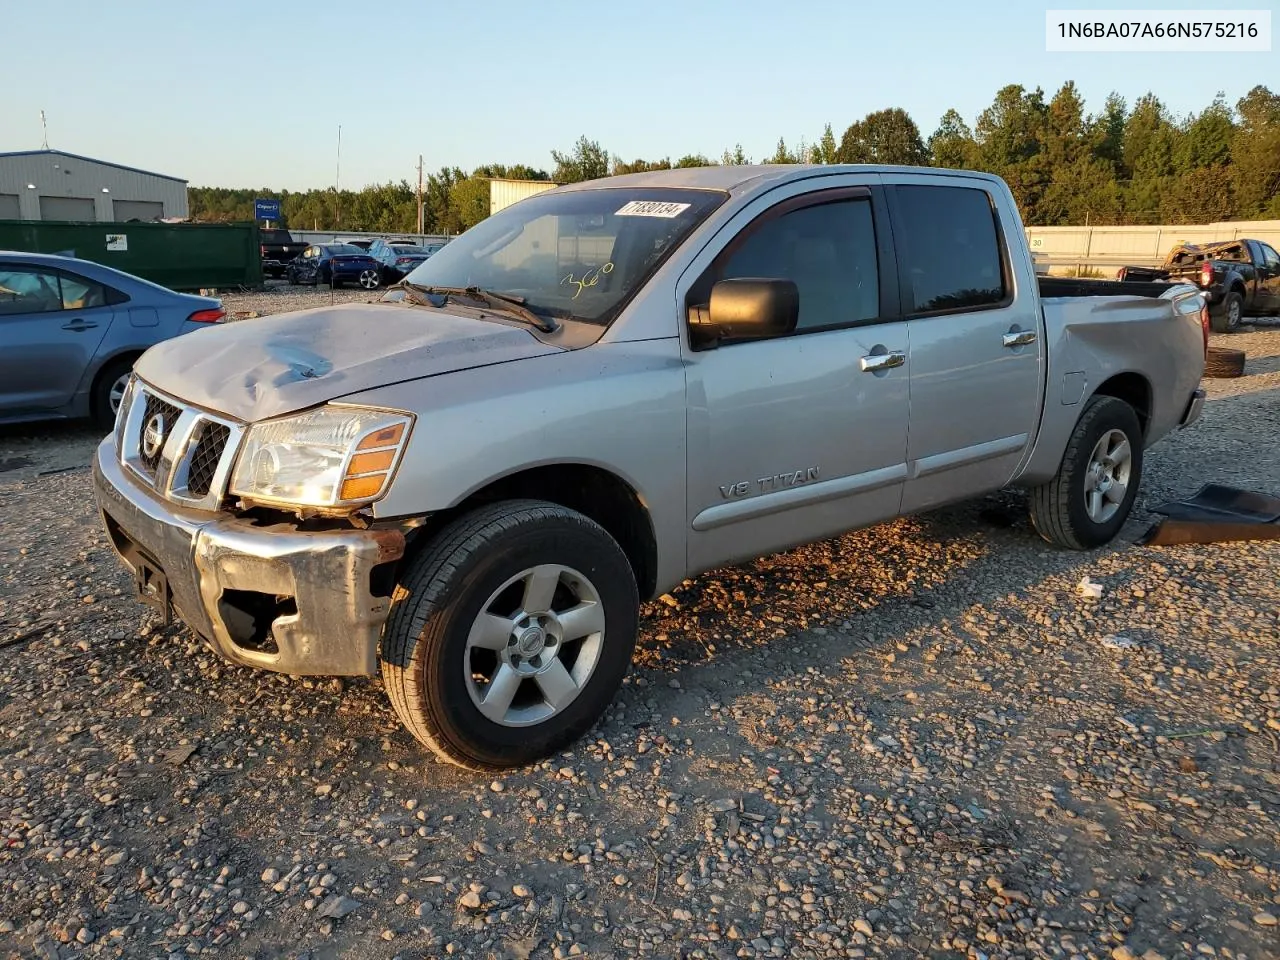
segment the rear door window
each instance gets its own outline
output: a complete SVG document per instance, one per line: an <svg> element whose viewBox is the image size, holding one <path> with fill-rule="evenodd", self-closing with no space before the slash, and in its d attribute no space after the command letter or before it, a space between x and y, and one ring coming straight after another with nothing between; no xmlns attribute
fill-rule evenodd
<svg viewBox="0 0 1280 960"><path fill-rule="evenodd" d="M897 185L894 189L897 204L894 213L895 241L898 245L898 263L906 312L916 315L993 308L1008 303L1011 292L997 216L987 191L977 188L927 185Z"/></svg>

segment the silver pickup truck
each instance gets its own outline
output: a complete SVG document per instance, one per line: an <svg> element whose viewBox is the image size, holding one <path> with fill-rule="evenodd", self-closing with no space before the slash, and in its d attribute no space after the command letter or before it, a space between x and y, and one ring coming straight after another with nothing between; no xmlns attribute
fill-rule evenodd
<svg viewBox="0 0 1280 960"><path fill-rule="evenodd" d="M1037 280L1012 194L996 176L922 167L717 166L640 174L560 187L508 207L460 236L376 302L330 306L212 328L152 347L138 362L113 433L96 451L94 480L105 528L146 601L181 619L231 662L293 674L378 675L407 730L446 760L476 769L512 767L545 757L586 732L612 699L634 654L639 604L706 570L1015 485L1027 487L1035 530L1063 548L1092 549L1115 538L1136 499L1145 448L1200 415L1208 317L1201 293L1189 286L1115 285L1116 296L1082 295L1066 281Z"/></svg>

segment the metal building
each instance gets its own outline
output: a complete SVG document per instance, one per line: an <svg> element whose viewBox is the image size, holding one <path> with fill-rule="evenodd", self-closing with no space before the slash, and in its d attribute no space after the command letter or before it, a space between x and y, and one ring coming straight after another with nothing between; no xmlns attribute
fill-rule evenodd
<svg viewBox="0 0 1280 960"><path fill-rule="evenodd" d="M56 150L43 150L0 153L0 220L34 220L102 222L148 221L188 218L187 181Z"/></svg>
<svg viewBox="0 0 1280 960"><path fill-rule="evenodd" d="M490 190L490 215L518 201L553 188L559 184L549 181L539 181L498 178L488 178Z"/></svg>

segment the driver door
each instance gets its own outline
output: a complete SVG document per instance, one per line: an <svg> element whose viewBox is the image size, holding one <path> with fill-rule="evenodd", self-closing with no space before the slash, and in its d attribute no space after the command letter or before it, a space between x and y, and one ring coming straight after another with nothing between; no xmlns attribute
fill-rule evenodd
<svg viewBox="0 0 1280 960"><path fill-rule="evenodd" d="M679 302L688 307L707 303L713 283L738 276L795 281L800 295L800 315L795 333L771 339L736 342L697 351L685 342L688 453L689 567L698 571L759 556L893 518L900 508L906 474L909 365L908 325L899 314L887 212L879 186L866 178L828 177L830 188L815 190L812 182L791 184L755 201L720 233L722 248L696 259L685 276L697 276Z"/></svg>

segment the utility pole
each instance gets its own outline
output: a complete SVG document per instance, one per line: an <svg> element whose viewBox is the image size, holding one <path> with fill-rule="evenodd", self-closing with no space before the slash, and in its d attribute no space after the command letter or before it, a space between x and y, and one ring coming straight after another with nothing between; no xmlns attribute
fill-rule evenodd
<svg viewBox="0 0 1280 960"><path fill-rule="evenodd" d="M423 201L423 158L421 154L419 157L418 170L417 211L417 233L421 237L425 232Z"/></svg>
<svg viewBox="0 0 1280 960"><path fill-rule="evenodd" d="M42 149L46 150L49 149L47 134L47 124L45 111L42 109L40 112L40 118L42 126L42 132L43 136L42 143Z"/></svg>
<svg viewBox="0 0 1280 960"><path fill-rule="evenodd" d="M339 123L337 134L337 148L335 168L335 200L337 212L337 226L340 230L341 222L341 202L339 190L340 166L341 136L341 126Z"/></svg>

